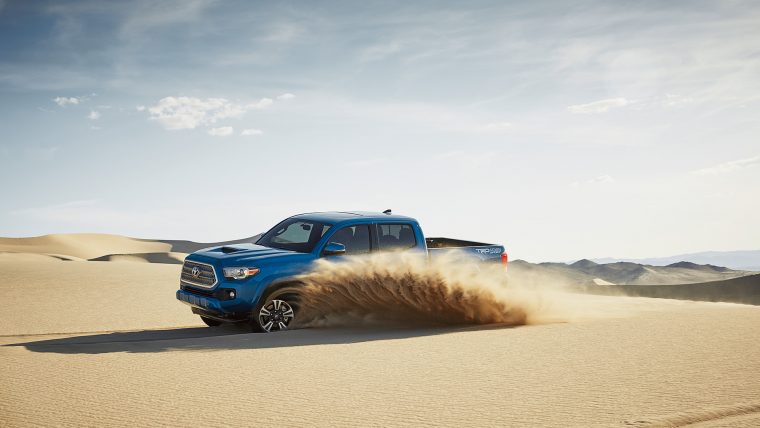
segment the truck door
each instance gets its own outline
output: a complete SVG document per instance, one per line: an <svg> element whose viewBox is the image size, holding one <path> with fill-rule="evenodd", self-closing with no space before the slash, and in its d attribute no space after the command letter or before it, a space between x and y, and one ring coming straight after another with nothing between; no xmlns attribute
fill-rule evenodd
<svg viewBox="0 0 760 428"><path fill-rule="evenodd" d="M376 240L379 251L393 251L406 250L417 246L417 242L412 225L401 223L379 223L375 225L376 229Z"/></svg>
<svg viewBox="0 0 760 428"><path fill-rule="evenodd" d="M344 227L336 231L328 240L328 242L334 242L342 244L346 247L346 255L356 255L369 253L371 248L370 241L370 232L369 225L356 225L354 226Z"/></svg>

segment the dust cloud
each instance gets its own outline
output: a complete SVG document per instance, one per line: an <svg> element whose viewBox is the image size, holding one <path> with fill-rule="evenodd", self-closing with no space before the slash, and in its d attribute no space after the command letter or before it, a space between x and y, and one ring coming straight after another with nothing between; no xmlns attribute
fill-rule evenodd
<svg viewBox="0 0 760 428"><path fill-rule="evenodd" d="M305 285L299 288L301 302L297 319L299 327L310 327L396 323L419 325L424 324L491 324L514 325L568 321L572 314L553 290L537 290L534 286L526 287L509 278L501 263L480 263L461 253L453 252L430 260L423 255L412 253L386 253L347 258L339 261L320 260L315 270L298 278Z"/></svg>

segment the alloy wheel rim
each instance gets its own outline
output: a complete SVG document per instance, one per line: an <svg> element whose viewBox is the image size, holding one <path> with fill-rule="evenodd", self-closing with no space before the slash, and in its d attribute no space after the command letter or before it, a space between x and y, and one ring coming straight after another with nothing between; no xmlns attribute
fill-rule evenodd
<svg viewBox="0 0 760 428"><path fill-rule="evenodd" d="M273 299L263 306L260 311L258 318L259 323L264 331L269 332L287 330L290 323L294 318L294 311L291 305L286 301L277 299Z"/></svg>

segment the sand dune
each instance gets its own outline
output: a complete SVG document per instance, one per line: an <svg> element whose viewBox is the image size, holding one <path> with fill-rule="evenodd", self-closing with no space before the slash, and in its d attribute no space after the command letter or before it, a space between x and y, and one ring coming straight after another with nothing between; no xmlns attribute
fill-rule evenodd
<svg viewBox="0 0 760 428"><path fill-rule="evenodd" d="M177 258L184 255L207 247L245 242L253 242L258 239L259 235L237 240L209 243L201 243L184 240L141 239L109 234L52 234L43 236L24 238L0 238L0 253L20 253L53 255L65 260L131 261L158 263L176 263Z"/></svg>
<svg viewBox="0 0 760 428"><path fill-rule="evenodd" d="M4 252L0 252L0 260L4 260L9 262L18 261L38 261L42 262L55 261L83 261L84 259L68 255L39 253L26 253Z"/></svg>
<svg viewBox="0 0 760 428"><path fill-rule="evenodd" d="M182 253L191 253L201 249L214 246L238 244L241 243L251 243L256 241L260 238L261 234L260 234L249 237L233 240L208 243L202 243L185 240L174 240L156 239L156 241L171 245L172 251Z"/></svg>
<svg viewBox="0 0 760 428"><path fill-rule="evenodd" d="M179 265L140 263L65 262L40 255L5 254L0 257L0 299L5 305L0 314L0 421L7 426L130 426L161 425L184 426L276 425L301 426L529 426L581 427L638 426L754 426L760 419L760 341L756 341L760 307L717 303L698 303L673 300L578 295L556 303L585 317L520 327L486 326L315 328L268 335L249 334L236 327L206 328L186 307L174 301Z"/></svg>
<svg viewBox="0 0 760 428"><path fill-rule="evenodd" d="M121 254L110 254L90 259L90 261L131 262L151 263L174 264L182 264L187 255L186 253L172 252L160 252L158 253L143 253Z"/></svg>
<svg viewBox="0 0 760 428"><path fill-rule="evenodd" d="M637 297L650 297L674 299L719 302L727 302L760 305L760 274L726 280L694 284L660 285L634 285L595 287L588 287L583 290L597 293L614 294L622 294Z"/></svg>
<svg viewBox="0 0 760 428"><path fill-rule="evenodd" d="M136 239L117 235L101 234L54 234L37 237L25 238L0 238L0 252L32 253L43 254L58 254L72 256L82 259L89 259L116 253L138 253L171 252L171 245L161 242Z"/></svg>

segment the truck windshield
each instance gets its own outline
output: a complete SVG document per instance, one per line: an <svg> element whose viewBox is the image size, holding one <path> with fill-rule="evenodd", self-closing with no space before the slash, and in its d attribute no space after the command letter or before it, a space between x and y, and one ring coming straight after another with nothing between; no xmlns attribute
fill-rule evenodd
<svg viewBox="0 0 760 428"><path fill-rule="evenodd" d="M268 247L305 253L311 252L321 237L329 230L332 225L310 220L296 219L291 218L283 221L263 235L256 243L256 244Z"/></svg>

